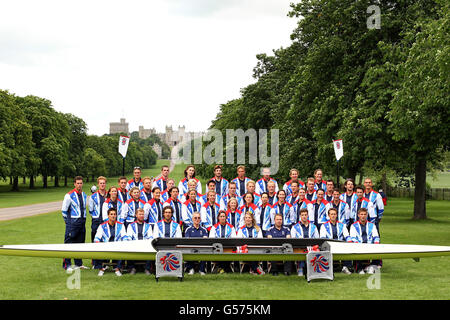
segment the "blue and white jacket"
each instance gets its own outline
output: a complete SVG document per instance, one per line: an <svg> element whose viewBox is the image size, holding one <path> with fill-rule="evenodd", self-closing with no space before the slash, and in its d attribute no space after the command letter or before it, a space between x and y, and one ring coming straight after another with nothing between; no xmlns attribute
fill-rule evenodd
<svg viewBox="0 0 450 320"><path fill-rule="evenodd" d="M124 223L126 216L126 212L124 212L125 207L123 202L119 199L117 199L117 221L123 223ZM103 221L107 221L108 220L108 216L107 212L110 208L114 207L112 202L110 198L107 198L103 204L102 213L102 217Z"/></svg>
<svg viewBox="0 0 450 320"><path fill-rule="evenodd" d="M262 178L257 181L256 182L256 186L255 191L257 194L261 194L264 192L268 192L265 181L263 178ZM271 178L268 180L271 181L275 182L275 192L278 192L279 190L278 183L275 179Z"/></svg>
<svg viewBox="0 0 450 320"><path fill-rule="evenodd" d="M350 200L349 215L349 219L351 219L354 221L358 220L357 213L357 204L356 202L358 198L356 193L354 193L350 196L348 196L347 193L343 193L342 195L341 193L340 199L348 204L348 202L347 201L349 197L351 198Z"/></svg>
<svg viewBox="0 0 450 320"><path fill-rule="evenodd" d="M179 194L182 195L188 192L188 180L186 177L179 182L178 188L179 190ZM196 186L197 193L201 194L202 192L202 186L200 180L199 180L196 178L191 178L196 181L197 185Z"/></svg>
<svg viewBox="0 0 450 320"><path fill-rule="evenodd" d="M201 208L201 212L200 210L201 215L201 219L203 227L205 227L208 231L213 225L213 218L212 213L213 215L209 202L206 202ZM218 219L218 214L220 210L220 205L217 203L214 204L214 210L215 220L217 223Z"/></svg>
<svg viewBox="0 0 450 320"><path fill-rule="evenodd" d="M278 202L273 205L273 206L272 225L274 222L274 218L276 214L282 214L283 216L283 226L288 227L295 223L295 213L293 207L290 203L285 201L284 206Z"/></svg>
<svg viewBox="0 0 450 320"><path fill-rule="evenodd" d="M125 202L122 217L123 221L129 223L134 222L136 217L136 210L139 208L143 208L145 213L145 211L144 206L145 208L145 202L140 199L135 203L134 199L130 199Z"/></svg>
<svg viewBox="0 0 450 320"><path fill-rule="evenodd" d="M103 208L103 205L101 208L101 203L99 191L97 191L89 197L89 212L92 217L92 219L98 219L103 217L99 214L102 212ZM105 196L105 202L106 200L106 194Z"/></svg>
<svg viewBox="0 0 450 320"><path fill-rule="evenodd" d="M190 226L193 224L192 217L193 213L196 212L201 212L202 205L200 201L196 201L195 206L189 201L191 200L186 200L182 205L182 220L185 225Z"/></svg>
<svg viewBox="0 0 450 320"><path fill-rule="evenodd" d="M159 204L155 199L151 199L150 201L146 203L144 207L145 215L145 221L146 221L153 226L153 225L157 223L158 221L163 219L163 202L161 198L159 202Z"/></svg>
<svg viewBox="0 0 450 320"><path fill-rule="evenodd" d="M218 192L222 198L228 194L229 190L229 184L228 180L224 179L223 177L218 181L217 181L214 176L213 178L209 179L215 181L216 185L216 188L218 183L220 184L220 192ZM216 189L217 191L217 188Z"/></svg>
<svg viewBox="0 0 450 320"><path fill-rule="evenodd" d="M291 179L283 185L283 190L285 190L287 196L291 195L292 193L291 182L292 184L292 179ZM299 179L297 180L299 184L299 188L305 188L305 183Z"/></svg>
<svg viewBox="0 0 450 320"><path fill-rule="evenodd" d="M153 237L155 238L162 237L160 238L165 238L164 222L164 220L159 220L161 221L157 222L154 228L153 233ZM181 238L182 236L180 225L176 222L172 220L170 224L170 238Z"/></svg>
<svg viewBox="0 0 450 320"><path fill-rule="evenodd" d="M168 200L163 203L163 208L167 207L168 206L172 207L174 211L173 212L172 219L178 223L182 222L182 204L180 200L179 199L175 200L174 200L171 198L168 199ZM178 211L179 216L177 216L177 209Z"/></svg>
<svg viewBox="0 0 450 320"><path fill-rule="evenodd" d="M348 204L342 200L339 200L339 204L337 208L338 214L337 220L345 224L346 226L349 222L350 214L350 208ZM332 208L334 208L334 202L329 202L329 209Z"/></svg>
<svg viewBox="0 0 450 320"><path fill-rule="evenodd" d="M237 234L235 229L232 224L226 223L224 227L219 223L217 223L211 228L209 236L211 238L220 238L222 233L222 229L225 229L224 234L224 238L235 238Z"/></svg>
<svg viewBox="0 0 450 320"><path fill-rule="evenodd" d="M374 213L376 217L373 221L379 221L383 217L384 209L384 205L383 200L380 194L376 191L372 190L366 198L371 202L373 203L373 205Z"/></svg>
<svg viewBox="0 0 450 320"><path fill-rule="evenodd" d="M361 225L362 224L358 221L354 223L353 223L350 228L350 237L352 242L357 243L363 243L376 244L380 243L380 238L376 227L375 224L368 221L367 222L365 226ZM366 228L367 240L367 242L363 242L362 233L362 228Z"/></svg>
<svg viewBox="0 0 450 320"><path fill-rule="evenodd" d="M98 227L94 240L94 242L110 242L110 238L111 236L109 224L108 222L104 222ZM125 227L122 223L118 222L116 222L114 227L115 231L114 242L120 241L124 241L128 240L128 238L126 232Z"/></svg>
<svg viewBox="0 0 450 320"><path fill-rule="evenodd" d="M144 187L144 185L141 178L137 184L134 179L134 178L127 182L126 188L127 192L129 192L131 188L135 187L139 187L139 190L142 190Z"/></svg>
<svg viewBox="0 0 450 320"><path fill-rule="evenodd" d="M236 183L236 192L238 195L245 194L247 191L247 183L252 180L251 179L247 177L244 178L244 191L242 194L240 187L240 182L238 176L231 181Z"/></svg>
<svg viewBox="0 0 450 320"><path fill-rule="evenodd" d="M236 237L239 238L250 238L248 231L247 227L245 225L241 227L240 227L237 233ZM262 229L260 229L260 227L258 232L255 227L252 227L251 229L251 233L252 237L251 238L263 238Z"/></svg>
<svg viewBox="0 0 450 320"><path fill-rule="evenodd" d="M314 182L314 188L315 190L322 189L326 192L327 188L326 190L326 181L323 180L319 182L317 181Z"/></svg>
<svg viewBox="0 0 450 320"><path fill-rule="evenodd" d="M259 220L259 224L258 224L264 231L268 231L274 224L274 220L275 212L274 206L273 206L268 203L267 202L266 206L261 205L259 208L260 212L260 218L255 220Z"/></svg>
<svg viewBox="0 0 450 320"><path fill-rule="evenodd" d="M315 199L312 203L310 218L311 221L316 224L321 224L325 223L329 220L328 215L328 209L330 208L330 204L325 200L322 200L319 206L318 211L317 217L317 221L315 221L315 210L317 202Z"/></svg>
<svg viewBox="0 0 450 320"><path fill-rule="evenodd" d="M138 222L134 222L129 224L127 228L127 234L128 240L138 240ZM148 240L153 238L153 234L152 227L150 224L144 222L143 224L143 228L142 232L143 240Z"/></svg>
<svg viewBox="0 0 450 320"><path fill-rule="evenodd" d="M341 240L349 242L351 242L351 237L350 239L349 233L345 224L341 222L337 221L336 223L337 233L337 240ZM330 221L328 221L321 226L320 231L320 238L333 239L333 234L332 225Z"/></svg>
<svg viewBox="0 0 450 320"><path fill-rule="evenodd" d="M87 198L86 194L83 192L81 193L83 204L81 208L79 200L78 194L74 188L73 190L66 194L63 201L62 206L62 215L66 223L70 221L71 222L81 221L86 218Z"/></svg>
<svg viewBox="0 0 450 320"><path fill-rule="evenodd" d="M309 226L308 233L306 236L303 232L303 228L301 226L301 222L297 222L291 229L291 237L294 238L319 238L319 233L316 226L311 222L309 222Z"/></svg>
<svg viewBox="0 0 450 320"><path fill-rule="evenodd" d="M236 209L235 214L234 221L232 221L232 214L230 209L226 211L227 219L227 223L228 223L234 226L236 230L241 226L241 221L243 221L244 220L240 217L242 216L242 212L238 209Z"/></svg>

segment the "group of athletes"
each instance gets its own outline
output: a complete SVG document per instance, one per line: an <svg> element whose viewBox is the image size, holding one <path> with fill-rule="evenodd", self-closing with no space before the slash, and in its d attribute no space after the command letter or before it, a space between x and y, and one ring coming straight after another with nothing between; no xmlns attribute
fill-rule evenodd
<svg viewBox="0 0 450 320"><path fill-rule="evenodd" d="M123 176L118 179L118 185L106 189L107 179L102 176L97 178L97 186L93 186L89 198L83 191L83 177L74 178L74 189L65 195L62 207L62 213L66 226L64 243L84 243L86 234L85 224L88 210L92 218L91 233L91 242L128 241L150 239L159 237L168 238L196 237L209 238L324 238L363 243L380 243L379 225L383 215L386 198L383 193L374 191L371 178L366 178L363 186L355 186L353 179L346 179L343 193L336 187L333 180L322 180L323 173L320 168L305 182L299 179L299 172L295 169L290 169L290 179L280 188L278 182L271 177L269 169L263 169L262 179L255 181L245 176L245 166L237 167L237 177L230 181L222 177L222 167L218 164L214 169L214 177L207 182L206 191L203 195L201 182L195 177L195 167L189 164L184 171L185 178L177 184L169 176L169 166L162 166L159 178L141 177L141 168L135 167L133 171L134 178L130 180ZM342 261L342 273L373 273L382 265L381 261ZM278 263L265 263L249 262L250 274L263 275L268 267L273 275L279 275ZM294 273L303 277L305 262L283 262L283 272L287 275ZM236 264L221 262L214 265L216 273L235 270ZM70 259L64 259L63 265L64 269L83 268L82 259L75 259L73 266ZM99 270L98 276L102 276L108 267L103 260L92 260L93 268ZM122 275L123 261L115 261L115 272L118 277ZM127 261L127 268L132 275L136 273L135 261ZM206 274L206 262L197 263L200 275ZM146 260L144 272L150 275L154 264ZM194 274L195 263L186 263L187 274Z"/></svg>

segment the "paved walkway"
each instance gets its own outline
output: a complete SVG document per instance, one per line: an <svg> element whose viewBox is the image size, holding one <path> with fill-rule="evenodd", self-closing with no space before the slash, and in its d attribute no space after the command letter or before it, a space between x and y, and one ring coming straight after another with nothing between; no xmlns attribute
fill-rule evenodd
<svg viewBox="0 0 450 320"><path fill-rule="evenodd" d="M0 208L0 221L12 220L14 219L32 216L35 215L47 213L56 211L61 210L62 205L62 201L58 201L54 202L44 203L24 206L19 207L5 208Z"/></svg>

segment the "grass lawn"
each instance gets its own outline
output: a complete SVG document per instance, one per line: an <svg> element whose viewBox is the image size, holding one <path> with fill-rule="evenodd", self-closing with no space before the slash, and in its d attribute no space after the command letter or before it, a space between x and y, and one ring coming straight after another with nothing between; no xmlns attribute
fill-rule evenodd
<svg viewBox="0 0 450 320"><path fill-rule="evenodd" d="M181 283L175 278L162 278L158 284L153 276L148 277L141 273L132 276L125 273L123 277L119 278L109 271L100 279L94 270L81 270L80 289L69 290L66 284L70 276L61 269L61 259L55 259L16 257L0 257L0 299L53 299L57 300L70 299L157 299L167 300L186 299L217 299L222 300L249 299L342 299L346 300L361 299L450 299L450 274L448 267L450 263L450 257L443 257L422 259L418 264L411 259L393 260L385 260L383 264L380 289L368 289L366 283L369 275L352 274L348 276L337 272L333 282L326 281L306 282L304 278L266 275L261 277L245 274L207 275L201 278L199 275L189 276ZM413 204L411 199L390 199L381 226L382 242L387 243L450 245L450 201L428 201L428 221L411 221ZM10 221L0 222L0 244L53 243L63 243L64 225L59 211L47 214ZM84 260L84 264L90 266L90 261ZM90 230L89 219L86 230ZM86 240L90 243L90 233Z"/></svg>

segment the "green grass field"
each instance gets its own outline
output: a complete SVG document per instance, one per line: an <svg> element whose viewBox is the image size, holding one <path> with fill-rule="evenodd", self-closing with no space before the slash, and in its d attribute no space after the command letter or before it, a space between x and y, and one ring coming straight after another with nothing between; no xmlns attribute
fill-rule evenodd
<svg viewBox="0 0 450 320"><path fill-rule="evenodd" d="M0 299L52 299L56 300L71 299L160 299L164 300L189 299L247 300L257 299L342 299L346 300L395 299L450 299L450 274L448 267L450 263L450 257L443 257L423 259L418 263L411 259L393 260L385 260L381 275L380 289L367 289L368 275L353 274L348 276L337 272L333 282L326 281L306 282L304 278L266 275L260 277L247 274L200 275L188 276L181 284L176 278L163 278L157 284L153 276L146 276L142 273L132 276L125 273L123 277L119 278L109 271L100 279L95 270L81 270L80 289L68 289L67 282L71 277L61 269L62 260L50 258L0 257ZM441 245L450 245L450 201L428 201L428 221L412 221L413 202L408 199L390 199L381 226L382 243L393 243ZM0 244L55 243L63 243L64 224L59 211L37 216L10 221L0 222ZM90 260L84 260L84 264L90 266ZM90 230L89 219L86 230ZM90 234L85 241L90 242Z"/></svg>

